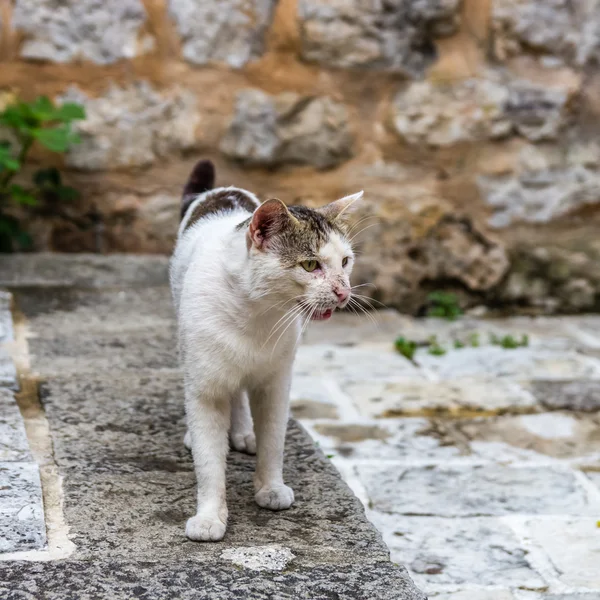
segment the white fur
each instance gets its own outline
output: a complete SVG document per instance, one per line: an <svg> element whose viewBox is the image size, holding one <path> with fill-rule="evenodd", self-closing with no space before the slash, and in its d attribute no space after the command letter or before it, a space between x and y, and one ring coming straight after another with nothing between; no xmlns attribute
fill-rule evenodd
<svg viewBox="0 0 600 600"><path fill-rule="evenodd" d="M301 266L284 270L274 252L254 246L248 236L248 228L236 229L250 215L241 209L205 217L186 230L184 218L171 264L171 285L178 318L180 358L185 377L185 399L188 427L185 442L192 450L198 486L196 515L188 520L185 533L193 540L220 540L225 532L227 517L225 475L228 438L234 449L257 454L255 478L255 500L261 507L277 510L289 508L294 500L293 491L283 483L283 451L288 414L289 392L292 365L305 314L296 302L300 298L322 310L340 305L331 288L336 285L349 286L348 278L352 265L352 251L347 241L334 233L318 254L323 267L319 273L308 273ZM200 195L186 213L191 214L196 203L201 202L215 191ZM341 265L343 257L350 259L345 269Z"/></svg>

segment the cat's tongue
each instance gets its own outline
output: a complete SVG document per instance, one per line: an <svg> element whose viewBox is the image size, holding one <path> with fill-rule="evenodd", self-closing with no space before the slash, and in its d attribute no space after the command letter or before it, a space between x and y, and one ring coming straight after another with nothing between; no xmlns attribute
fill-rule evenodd
<svg viewBox="0 0 600 600"><path fill-rule="evenodd" d="M327 310L321 313L316 313L312 316L312 320L321 321L327 320L331 317L333 313L333 309L327 309Z"/></svg>

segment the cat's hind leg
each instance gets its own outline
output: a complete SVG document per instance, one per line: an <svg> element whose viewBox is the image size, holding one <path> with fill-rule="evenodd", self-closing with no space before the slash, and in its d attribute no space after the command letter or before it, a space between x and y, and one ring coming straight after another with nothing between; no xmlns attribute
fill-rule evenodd
<svg viewBox="0 0 600 600"><path fill-rule="evenodd" d="M233 449L250 454L256 454L256 441L250 409L248 397L245 391L242 391L232 398L231 416L230 442Z"/></svg>
<svg viewBox="0 0 600 600"><path fill-rule="evenodd" d="M218 541L224 537L228 514L226 499L226 460L229 448L227 439L230 420L231 404L229 395L223 396L214 394L214 386L202 384L202 386L186 385L186 409L189 434L197 483L197 513L186 522L186 536L195 541Z"/></svg>

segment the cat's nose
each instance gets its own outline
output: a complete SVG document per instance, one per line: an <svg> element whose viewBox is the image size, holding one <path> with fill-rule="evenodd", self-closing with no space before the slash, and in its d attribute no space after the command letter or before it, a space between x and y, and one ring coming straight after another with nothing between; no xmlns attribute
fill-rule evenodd
<svg viewBox="0 0 600 600"><path fill-rule="evenodd" d="M334 288L334 293L340 303L346 301L350 294L350 290L343 288Z"/></svg>

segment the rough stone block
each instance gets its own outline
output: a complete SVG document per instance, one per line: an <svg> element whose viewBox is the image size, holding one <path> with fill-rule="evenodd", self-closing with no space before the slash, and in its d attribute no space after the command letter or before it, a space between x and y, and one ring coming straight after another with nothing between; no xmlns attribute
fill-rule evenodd
<svg viewBox="0 0 600 600"><path fill-rule="evenodd" d="M153 44L153 39L142 35L142 27L146 19L143 2L139 0L16 0L13 15L13 26L24 33L25 37L20 53L25 58L63 63L84 60L100 64L110 64L122 59L132 58L150 49Z"/></svg>
<svg viewBox="0 0 600 600"><path fill-rule="evenodd" d="M0 389L0 462L25 462L31 459L27 438L21 414L13 395L10 391Z"/></svg>
<svg viewBox="0 0 600 600"><path fill-rule="evenodd" d="M534 520L528 522L527 527L533 539L547 553L558 572L560 581L566 585L573 587L580 587L595 590L600 589L600 537L597 525L597 518L571 518L570 519ZM574 509L573 514L582 514Z"/></svg>
<svg viewBox="0 0 600 600"><path fill-rule="evenodd" d="M374 509L385 512L407 515L458 517L497 516L513 514L548 515L576 514L581 515L597 514L600 509L600 503L590 497L571 469L555 466L531 466L515 468L496 465L465 467L420 467L391 470L385 465L358 465L359 473L366 487Z"/></svg>
<svg viewBox="0 0 600 600"><path fill-rule="evenodd" d="M201 65L213 62L223 62L234 68L240 68L250 60L258 58L263 52L265 34L270 24L276 0L221 0L217 3L203 0L168 0L169 11L183 40L183 56L190 62Z"/></svg>
<svg viewBox="0 0 600 600"><path fill-rule="evenodd" d="M400 560L406 565L418 586L428 590L445 585L459 586L475 584L483 586L500 585L512 588L538 589L546 587L546 583L528 561L527 552L507 526L498 519L452 519L404 517L373 512L369 515L378 528L384 532L384 540L389 545L393 560ZM448 596L448 600L481 600L488 597L483 595ZM495 596L491 595L489 600L504 600L505 596Z"/></svg>
<svg viewBox="0 0 600 600"><path fill-rule="evenodd" d="M86 590L100 598L109 594L110 600L163 600L167 598L182 600L237 600L241 598L257 600L296 600L300 598L318 599L335 597L339 600L353 600L366 597L372 600L426 600L425 595L416 588L404 570L387 562L374 562L366 564L324 564L302 569L291 568L283 573L277 571L259 572L218 561L208 565L192 558L186 561L117 561L108 559L100 561L82 561L70 560L38 563L22 562L0 563L0 590L8 600L41 594L54 600L70 600Z"/></svg>
<svg viewBox="0 0 600 600"><path fill-rule="evenodd" d="M393 107L393 125L398 134L410 144L427 145L434 147L449 146L457 143L499 139L512 134L518 134L532 141L555 140L568 122L568 103L573 91L569 88L544 87L525 81L507 81L499 73L489 72L482 78L466 79L451 83L439 83L426 81L413 83L395 96Z"/></svg>
<svg viewBox="0 0 600 600"><path fill-rule="evenodd" d="M327 0L301 0L298 4L301 38L301 55L303 59L326 67L345 68L373 68L399 72L413 76L422 75L426 68L435 60L436 54L432 39L452 34L458 29L461 0L411 2L404 0L387 5L381 3L353 1L333 3Z"/></svg>
<svg viewBox="0 0 600 600"><path fill-rule="evenodd" d="M561 0L496 0L492 6L492 25L496 33L494 47L496 58L505 59L520 53L532 52L539 56L563 60L581 66L597 58L600 54L600 22L599 5L596 0L576 0L572 3Z"/></svg>
<svg viewBox="0 0 600 600"><path fill-rule="evenodd" d="M481 412L505 412L509 411L522 412L534 409L537 405L535 398L516 382L486 377L478 378L472 377L440 382L414 380L399 377L396 381L381 381L371 377L365 381L356 380L343 384L343 389L352 399L363 415L374 418L380 418L416 414L465 414Z"/></svg>
<svg viewBox="0 0 600 600"><path fill-rule="evenodd" d="M76 87L70 89L60 100L80 103L85 107L87 118L75 124L74 128L81 137L81 142L67 153L67 163L76 168L91 171L150 165L159 158L194 148L197 144L196 131L200 118L196 106L196 97L190 92L174 86L167 92L160 92L144 81L139 81L129 86L121 88L113 85L103 95L96 98L90 97Z"/></svg>
<svg viewBox="0 0 600 600"><path fill-rule="evenodd" d="M26 288L77 287L88 288L117 287L122 288L167 286L168 282L168 258L163 256L122 255L72 254L34 253L5 255L0 263L0 286L12 288ZM39 296L44 291L31 291ZM53 290L45 290L50 295Z"/></svg>
<svg viewBox="0 0 600 600"><path fill-rule="evenodd" d="M233 159L247 165L276 166L288 163L307 164L323 169L333 167L350 158L352 154L353 136L350 130L348 111L344 105L326 97L301 96L292 92L271 96L259 90L250 89L238 92L235 108L235 114L220 145L222 152Z"/></svg>
<svg viewBox="0 0 600 600"><path fill-rule="evenodd" d="M493 227L498 228L506 227L514 222L545 223L559 218L574 210L597 203L600 192L600 176L597 170L597 165L600 158L600 145L594 142L579 142L567 146L565 150L560 152L554 147L538 148L528 145L521 149L514 171L497 175L478 177L478 184L485 201L495 210L488 223Z"/></svg>
<svg viewBox="0 0 600 600"><path fill-rule="evenodd" d="M44 547L46 540L41 488L38 468L36 464L25 462L5 462L0 464L0 553L4 553L38 549Z"/></svg>

